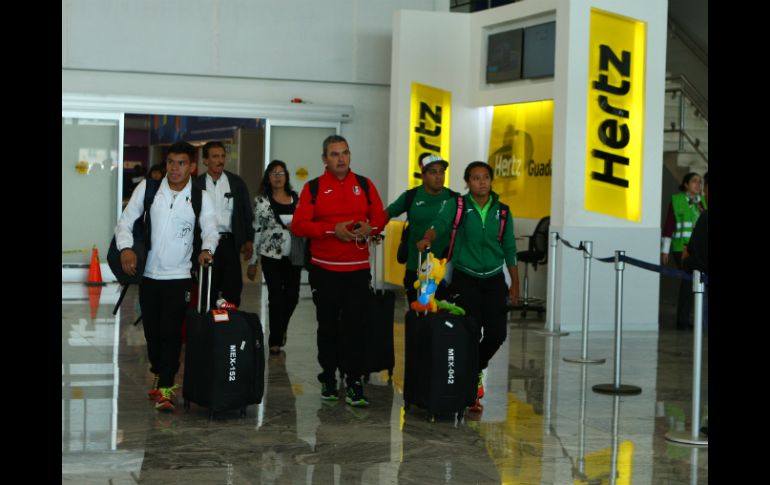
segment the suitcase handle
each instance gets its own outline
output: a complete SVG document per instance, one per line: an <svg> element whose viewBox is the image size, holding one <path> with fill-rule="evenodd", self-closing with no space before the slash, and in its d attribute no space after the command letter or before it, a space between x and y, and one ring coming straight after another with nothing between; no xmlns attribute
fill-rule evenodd
<svg viewBox="0 0 770 485"><path fill-rule="evenodd" d="M201 314L201 305L203 301L203 276L204 268L206 268L208 276L206 298L207 298L206 313L210 307L210 302L211 296L210 292L212 276L212 268L213 262L208 266L200 265L199 270L198 276L199 281L198 304L198 313Z"/></svg>
<svg viewBox="0 0 770 485"><path fill-rule="evenodd" d="M372 278L372 287L375 295L377 291L377 246L378 239L372 238L374 244L372 246L373 257Z"/></svg>

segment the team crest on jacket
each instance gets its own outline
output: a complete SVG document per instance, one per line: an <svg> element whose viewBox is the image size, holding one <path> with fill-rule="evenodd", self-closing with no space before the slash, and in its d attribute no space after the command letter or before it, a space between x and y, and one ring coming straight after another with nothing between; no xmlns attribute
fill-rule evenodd
<svg viewBox="0 0 770 485"><path fill-rule="evenodd" d="M358 196L358 194L359 196L361 191L359 186L355 185L357 186L353 186L353 190L354 194Z"/></svg>

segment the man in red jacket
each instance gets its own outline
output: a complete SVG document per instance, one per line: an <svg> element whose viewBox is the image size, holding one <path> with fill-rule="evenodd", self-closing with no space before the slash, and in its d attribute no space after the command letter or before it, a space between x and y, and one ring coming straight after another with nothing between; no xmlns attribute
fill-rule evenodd
<svg viewBox="0 0 770 485"><path fill-rule="evenodd" d="M342 136L332 135L324 140L322 159L326 167L323 175L305 184L295 211L291 229L294 235L309 238L311 256L309 277L318 324L317 336L318 360L323 371L317 376L322 385L321 399L333 401L338 399L336 372L337 368L346 375L346 402L354 407L369 406L364 394L361 378L364 372L364 340L367 336L366 306L370 277L367 237L380 232L385 224L383 204L372 181L350 171L351 155L347 141ZM311 185L316 187L315 195L311 193Z"/></svg>

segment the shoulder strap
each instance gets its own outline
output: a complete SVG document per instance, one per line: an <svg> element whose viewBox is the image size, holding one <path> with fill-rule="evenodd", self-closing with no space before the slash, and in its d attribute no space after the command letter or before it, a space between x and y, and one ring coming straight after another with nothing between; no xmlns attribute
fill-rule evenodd
<svg viewBox="0 0 770 485"><path fill-rule="evenodd" d="M361 175L357 174L355 174L357 180L359 184L363 188L369 205L371 205L371 200L369 191L370 191L369 183L367 178Z"/></svg>
<svg viewBox="0 0 770 485"><path fill-rule="evenodd" d="M506 204L500 203L500 222L498 235L497 239L500 243L502 240L504 230L508 217L510 211L508 206Z"/></svg>
<svg viewBox="0 0 770 485"><path fill-rule="evenodd" d="M202 191L200 188L193 186L191 189L191 200L196 219L196 223L202 209Z"/></svg>
<svg viewBox="0 0 770 485"><path fill-rule="evenodd" d="M202 209L202 189L194 184L191 188L191 200L195 218L193 245L193 251L191 256L191 260L194 268L196 267L198 254L199 254L202 248L202 244L201 229L199 221L200 213Z"/></svg>
<svg viewBox="0 0 770 485"><path fill-rule="evenodd" d="M318 193L319 187L319 178L317 177L308 182L310 194L311 194L311 204L315 205L316 199Z"/></svg>
<svg viewBox="0 0 770 485"><path fill-rule="evenodd" d="M457 230L462 220L464 212L464 198L461 196L456 197L457 209L453 223L449 246L447 254L447 260L451 260L451 258L455 241Z"/></svg>
<svg viewBox="0 0 770 485"><path fill-rule="evenodd" d="M419 187L415 187L406 191L405 207L405 211L407 214L407 218L408 216L408 212L416 196L416 192Z"/></svg>
<svg viewBox="0 0 770 485"><path fill-rule="evenodd" d="M160 181L152 179L147 179L145 188L144 205L144 237L146 250L148 253L151 248L151 224L150 209L160 185Z"/></svg>
<svg viewBox="0 0 770 485"><path fill-rule="evenodd" d="M161 183L160 181L152 179L147 179L146 184L144 202L144 206L145 212L148 212Z"/></svg>

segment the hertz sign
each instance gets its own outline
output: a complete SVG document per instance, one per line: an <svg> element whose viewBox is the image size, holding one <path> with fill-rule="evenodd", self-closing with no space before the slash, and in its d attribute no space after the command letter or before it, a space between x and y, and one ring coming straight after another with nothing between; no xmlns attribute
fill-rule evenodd
<svg viewBox="0 0 770 485"><path fill-rule="evenodd" d="M589 69L587 124L587 151L585 209L637 222L641 221L643 160L642 156L644 115L646 26L643 22L592 8L590 26Z"/></svg>
<svg viewBox="0 0 770 485"><path fill-rule="evenodd" d="M451 105L451 93L437 88L412 82L409 147L409 176L408 187L412 188L422 184L422 173L418 162L425 156L432 154L439 155L449 162ZM449 187L449 166L446 171L445 186Z"/></svg>

